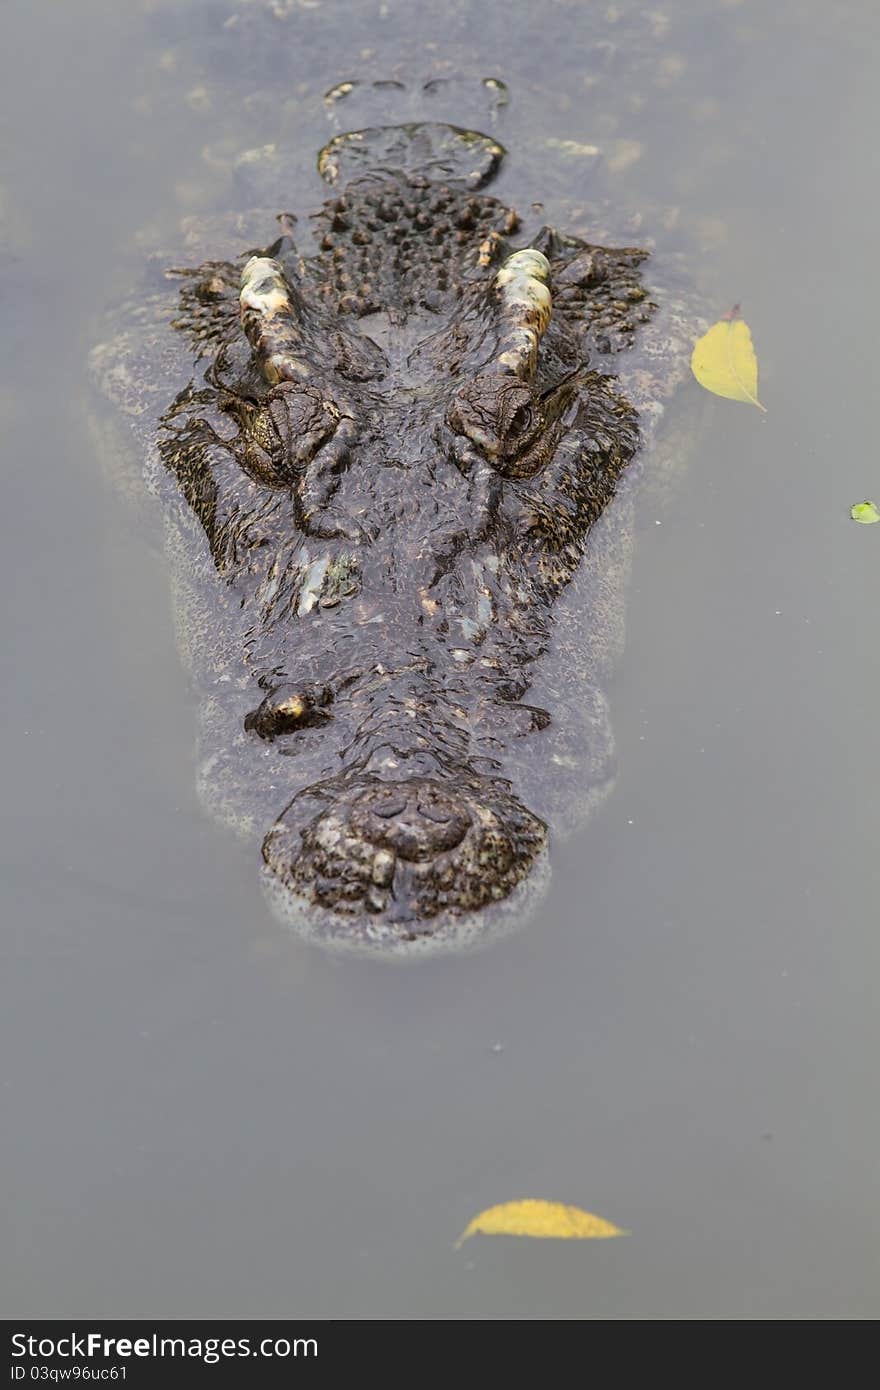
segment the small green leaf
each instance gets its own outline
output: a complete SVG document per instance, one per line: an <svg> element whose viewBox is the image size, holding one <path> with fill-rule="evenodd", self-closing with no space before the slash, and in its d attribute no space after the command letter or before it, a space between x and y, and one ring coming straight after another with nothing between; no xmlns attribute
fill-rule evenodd
<svg viewBox="0 0 880 1390"><path fill-rule="evenodd" d="M880 521L880 512L872 501L866 501L852 506L850 514L853 520L865 524L872 524Z"/></svg>

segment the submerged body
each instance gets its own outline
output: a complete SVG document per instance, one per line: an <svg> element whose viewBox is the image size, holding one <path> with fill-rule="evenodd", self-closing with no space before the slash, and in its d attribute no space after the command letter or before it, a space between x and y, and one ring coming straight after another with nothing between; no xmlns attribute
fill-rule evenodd
<svg viewBox="0 0 880 1390"><path fill-rule="evenodd" d="M267 885L280 912L307 932L341 944L408 949L462 942L523 905L545 869L548 826L576 823L611 782L612 740L601 684L618 643L629 537L632 465L684 371L693 326L682 306L653 292L643 280L646 251L593 246L544 227L521 246L517 214L482 192L504 153L490 137L449 126L416 124L349 133L323 150L318 167L340 190L315 217L313 254L300 254L287 213L259 251L185 272L173 328L155 321L102 346L95 359L105 389L126 409L166 500L184 646L203 696L201 785L207 801L227 819L261 835ZM182 390L161 401L180 358L162 342L173 336L195 356L195 372ZM599 544L599 523L616 495L625 517Z"/></svg>

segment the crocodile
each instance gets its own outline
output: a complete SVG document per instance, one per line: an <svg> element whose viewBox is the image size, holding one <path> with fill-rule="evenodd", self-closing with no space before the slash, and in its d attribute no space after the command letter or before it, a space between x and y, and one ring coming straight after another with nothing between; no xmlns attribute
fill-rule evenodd
<svg viewBox="0 0 880 1390"><path fill-rule="evenodd" d="M146 457L148 477L164 501L181 644L200 693L200 790L211 810L261 844L263 880L274 910L310 938L335 946L404 954L478 942L527 916L548 878L548 835L580 824L613 783L615 751L603 684L619 649L634 500L659 419L684 376L695 325L686 300L657 288L644 247L599 245L544 225L527 232L516 212L486 192L506 153L492 135L443 123L411 122L339 133L321 151L317 165L332 194L304 226L277 206L284 159L272 148L243 156L252 210L233 219L240 239L263 226L245 251L176 270L171 308L165 283L122 330L94 351L94 369Z"/></svg>

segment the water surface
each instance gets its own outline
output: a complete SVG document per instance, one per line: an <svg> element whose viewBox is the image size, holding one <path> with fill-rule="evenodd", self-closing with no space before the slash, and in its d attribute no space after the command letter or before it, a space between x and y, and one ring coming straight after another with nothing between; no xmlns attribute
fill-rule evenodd
<svg viewBox="0 0 880 1390"><path fill-rule="evenodd" d="M253 25L256 4L80 2L47 9L13 0L5 9L0 183L3 248L4 631L2 1084L5 1188L1 1308L7 1316L870 1317L878 1313L876 1050L878 653L874 617L880 530L852 525L849 505L880 491L873 412L878 18L874 5L671 0L659 18L620 4L617 41L599 6L550 0L515 6L281 3L271 46ZM331 958L295 940L267 914L251 853L205 817L194 794L194 700L175 650L158 515L132 506L96 457L87 423L85 359L103 312L149 249L173 244L178 221L217 203L232 152L280 136L299 152L304 203L320 200L313 155L330 130L321 93L355 74L412 80L433 73L502 77L512 96L495 129L510 149L498 195L576 222L592 192L581 158L549 140L600 145L617 169L604 183L621 235L643 208L646 234L687 248L712 313L742 299L758 345L767 413L714 402L678 495L642 514L625 654L610 691L621 765L615 793L580 836L554 848L551 892L525 931L483 953L404 968ZM575 1202L630 1229L625 1242L452 1242L481 1207L525 1195ZM638 57L652 27L653 59Z"/></svg>

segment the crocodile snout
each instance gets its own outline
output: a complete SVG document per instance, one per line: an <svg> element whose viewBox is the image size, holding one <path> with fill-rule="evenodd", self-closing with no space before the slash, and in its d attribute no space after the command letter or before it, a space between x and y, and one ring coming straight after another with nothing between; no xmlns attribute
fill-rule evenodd
<svg viewBox="0 0 880 1390"><path fill-rule="evenodd" d="M263 843L263 857L276 891L286 893L291 917L304 915L325 938L343 932L351 941L395 943L447 932L455 919L506 899L529 872L546 843L546 825L524 807L503 783L472 777L456 785L430 777L414 776L388 782L373 778L334 779L302 792L279 818Z"/></svg>

